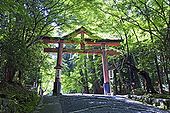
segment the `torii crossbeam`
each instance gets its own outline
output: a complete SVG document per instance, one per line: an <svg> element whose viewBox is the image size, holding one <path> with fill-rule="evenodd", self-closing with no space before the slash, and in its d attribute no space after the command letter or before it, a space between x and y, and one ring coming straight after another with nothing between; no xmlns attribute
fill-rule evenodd
<svg viewBox="0 0 170 113"><path fill-rule="evenodd" d="M123 40L119 40L103 39L97 36L96 36L85 28L83 27L82 27L65 36L61 37L51 37L43 36L42 39L44 43L58 43L58 48L44 48L44 52L57 52L58 54L57 60L57 64L55 68L56 70L55 82L54 83L53 95L57 95L60 94L61 87L60 80L62 65L62 54L65 53L70 53L87 54L101 54L102 56L103 72L104 82L103 87L104 85L104 92L105 94L109 94L110 92L110 86L109 81L108 68L107 55L117 55L121 53L116 50L106 50L106 47L109 46L120 46L120 42ZM63 44L80 44L80 49L69 49L63 48ZM86 49L86 46L98 46L102 48L100 49ZM78 38L76 39L75 37L80 34L81 35L79 39ZM86 38L85 35L87 35L91 38Z"/></svg>

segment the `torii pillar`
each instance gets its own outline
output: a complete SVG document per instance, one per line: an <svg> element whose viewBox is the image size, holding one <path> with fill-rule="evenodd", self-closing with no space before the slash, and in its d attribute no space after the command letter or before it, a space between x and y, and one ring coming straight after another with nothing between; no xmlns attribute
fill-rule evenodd
<svg viewBox="0 0 170 113"><path fill-rule="evenodd" d="M104 94L107 94L105 95L110 94L110 85L109 80L108 67L107 55L105 45L104 43L102 46L102 57L103 71L104 82L103 86L104 90Z"/></svg>
<svg viewBox="0 0 170 113"><path fill-rule="evenodd" d="M54 96L62 94L61 93L61 84L60 80L61 76L62 64L62 59L63 47L63 43L61 42L58 43L58 48L59 48L57 52L58 53L57 56L57 62L56 67L54 67L56 70L55 80L53 90L53 94Z"/></svg>

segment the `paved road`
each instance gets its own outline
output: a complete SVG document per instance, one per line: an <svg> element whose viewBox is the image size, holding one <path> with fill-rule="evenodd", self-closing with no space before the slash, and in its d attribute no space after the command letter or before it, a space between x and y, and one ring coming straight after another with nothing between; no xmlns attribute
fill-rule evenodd
<svg viewBox="0 0 170 113"><path fill-rule="evenodd" d="M55 97L49 97L45 96L43 101L42 104L43 109L39 110L42 112L34 112L37 113L78 113L170 113L170 112L161 110L157 108L151 106L147 106L142 104L138 102L132 101L128 99L122 97L114 96L96 96L78 95L61 95L63 96ZM45 110L47 111L44 111Z"/></svg>
<svg viewBox="0 0 170 113"><path fill-rule="evenodd" d="M62 113L62 110L61 105L59 101L59 98L61 97L53 96L43 96L42 100L41 100L39 105L38 105L36 109L33 113Z"/></svg>

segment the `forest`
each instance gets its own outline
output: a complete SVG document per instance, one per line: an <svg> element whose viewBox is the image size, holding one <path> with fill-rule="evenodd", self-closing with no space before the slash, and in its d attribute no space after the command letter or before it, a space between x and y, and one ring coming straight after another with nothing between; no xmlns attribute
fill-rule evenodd
<svg viewBox="0 0 170 113"><path fill-rule="evenodd" d="M49 94L52 92L54 79L55 76L56 54L46 53L43 51L45 47L55 47L55 45L47 45L42 42L42 36L61 37L83 26L91 32L102 38L118 39L122 40L121 46L115 47L109 47L106 49L114 49L120 52L120 55L108 56L108 62L109 70L113 70L114 79L111 83L111 87L113 94L120 94L124 95L129 94L137 94L141 95L148 94L162 95L169 98L170 92L170 11L170 0L10 0L1 0L0 3L0 98L8 98L12 104L10 104L11 109L18 107L17 110L23 110L30 112L29 110L33 110L35 105L39 100L34 101L42 88L44 94ZM98 84L102 87L103 82L102 61L101 55L73 54L63 54L62 74L61 78L62 88L62 93L82 93L85 89L87 93L94 93L93 89L95 80L99 80ZM77 45L66 45L71 48L77 48ZM24 97L21 99L18 97Z"/></svg>

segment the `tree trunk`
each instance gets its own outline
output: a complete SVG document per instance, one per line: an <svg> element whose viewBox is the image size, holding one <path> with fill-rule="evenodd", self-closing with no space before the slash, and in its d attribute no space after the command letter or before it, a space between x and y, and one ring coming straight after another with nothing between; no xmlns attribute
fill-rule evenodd
<svg viewBox="0 0 170 113"><path fill-rule="evenodd" d="M142 75L143 79L144 78L146 82L146 87L147 93L153 93L151 94L156 93L157 93L154 89L154 88L151 82L151 78L149 77L149 73L148 73L145 71L140 71L139 74Z"/></svg>
<svg viewBox="0 0 170 113"><path fill-rule="evenodd" d="M22 84L22 73L20 69L18 75L19 83Z"/></svg>
<svg viewBox="0 0 170 113"><path fill-rule="evenodd" d="M88 80L87 68L87 64L86 60L87 56L84 56L84 64L85 70L84 68L84 73L85 77L84 75L85 83L85 93L89 94Z"/></svg>
<svg viewBox="0 0 170 113"><path fill-rule="evenodd" d="M156 66L158 78L159 82L160 90L161 95L163 92L162 82L161 78L160 71L157 59L156 55L155 54L155 58L154 58Z"/></svg>
<svg viewBox="0 0 170 113"><path fill-rule="evenodd" d="M118 79L119 89L119 94L122 94L122 84L120 78Z"/></svg>
<svg viewBox="0 0 170 113"><path fill-rule="evenodd" d="M84 93L85 88L86 90L85 85L84 74L82 69L81 68L79 72L82 77L81 80L82 85L83 89L82 89Z"/></svg>
<svg viewBox="0 0 170 113"><path fill-rule="evenodd" d="M153 32L151 27L151 23L150 16L151 18L149 11L149 10L146 4L145 3L146 15L145 14L146 18L149 30L150 38L154 48L153 47L154 53L154 59L157 71L158 78L159 82L160 89L160 93L163 93L162 83L160 73L160 71L157 58L156 53L154 42Z"/></svg>
<svg viewBox="0 0 170 113"><path fill-rule="evenodd" d="M11 66L7 65L5 68L5 81L10 82L12 82L15 74L15 68L14 70L13 66Z"/></svg>
<svg viewBox="0 0 170 113"><path fill-rule="evenodd" d="M168 87L168 91L170 95L170 81L168 75L167 69L165 69L165 73L167 81Z"/></svg>
<svg viewBox="0 0 170 113"><path fill-rule="evenodd" d="M81 82L82 80L83 92L83 93L87 93L88 94L89 93L89 89L87 80L85 74L85 72L84 74L82 69L80 69L80 74L82 77Z"/></svg>
<svg viewBox="0 0 170 113"><path fill-rule="evenodd" d="M169 20L167 27L168 25L167 30L167 34L166 38L167 36L167 41L165 41L169 44L166 45L166 48L168 48L166 52L169 54L167 55L169 58L170 54L169 53L170 49L170 45L169 47L170 42L170 12L168 16L169 16L168 18ZM169 95L170 93L170 78L168 76L168 68L167 70L168 66L168 59L170 62L170 57L169 59L165 57L166 59L166 63L165 61L166 65L166 75L167 81L169 88ZM169 0L169 4L170 4L170 0Z"/></svg>
<svg viewBox="0 0 170 113"><path fill-rule="evenodd" d="M91 66L91 68L92 72L91 72L93 75L92 79L93 78L92 80L94 81L98 79L97 75L96 71L97 73L95 63L95 56L90 55L89 58L91 62L92 62L90 66Z"/></svg>
<svg viewBox="0 0 170 113"><path fill-rule="evenodd" d="M164 71L166 76L168 87L168 91L170 95L170 80L168 74L167 63L167 59L164 66Z"/></svg>
<svg viewBox="0 0 170 113"><path fill-rule="evenodd" d="M137 71L141 76L142 74L142 76L145 80L146 85L147 93L157 93L154 88L152 84L151 79L149 76L149 75L150 74L145 71L141 71L133 65L128 62L125 64L130 65L131 65L132 69Z"/></svg>
<svg viewBox="0 0 170 113"><path fill-rule="evenodd" d="M167 59L165 54L162 54L162 58L163 68L163 72L166 77L167 82L166 80L167 83L165 84L168 84L168 91L170 95L170 83L168 75L168 66L167 62L168 64L168 59ZM165 49L166 51L166 48Z"/></svg>
<svg viewBox="0 0 170 113"><path fill-rule="evenodd" d="M115 86L114 93L115 95L118 94L117 83L117 79L116 70L114 70L114 82Z"/></svg>

